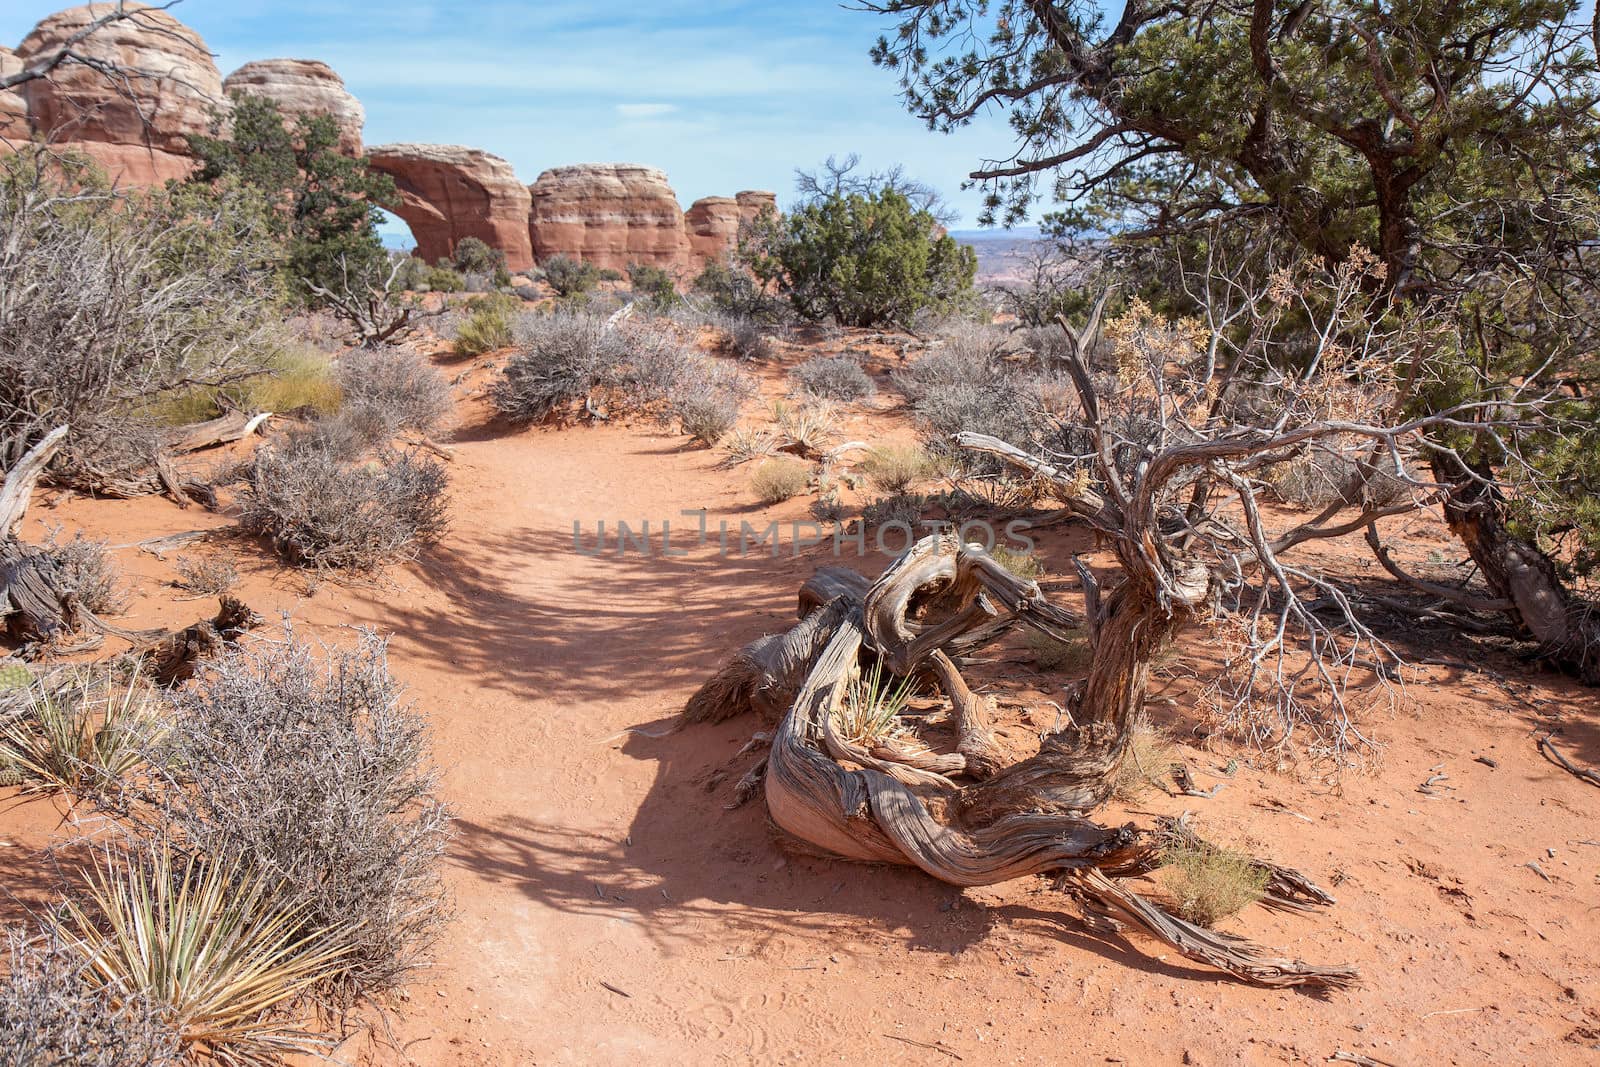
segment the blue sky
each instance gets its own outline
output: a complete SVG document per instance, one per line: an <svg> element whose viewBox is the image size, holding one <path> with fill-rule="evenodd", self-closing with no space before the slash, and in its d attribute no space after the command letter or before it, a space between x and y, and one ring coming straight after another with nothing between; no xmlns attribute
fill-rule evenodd
<svg viewBox="0 0 1600 1067"><path fill-rule="evenodd" d="M681 201L748 188L775 189L785 204L793 192L793 168L813 165L831 153L859 152L870 167L904 163L908 173L940 188L962 215L957 227L975 226L978 194L959 190L961 179L985 155L1004 151L1010 136L999 118L949 137L929 132L897 103L892 74L871 66L866 50L889 21L824 1L680 0L602 5L571 0L446 2L442 0L184 0L172 12L205 37L224 75L251 59L286 57L321 59L336 68L367 109L367 143L403 140L466 144L506 157L528 183L548 166L591 161L631 161L665 169ZM39 19L66 5L59 0L0 0L0 42L15 46Z"/></svg>

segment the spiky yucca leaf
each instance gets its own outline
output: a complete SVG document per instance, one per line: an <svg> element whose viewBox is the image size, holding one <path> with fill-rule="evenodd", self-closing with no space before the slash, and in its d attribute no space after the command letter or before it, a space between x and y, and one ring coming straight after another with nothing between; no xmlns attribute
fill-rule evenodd
<svg viewBox="0 0 1600 1067"><path fill-rule="evenodd" d="M139 765L143 746L160 727L161 720L145 682L135 676L124 683L109 675L72 674L33 682L20 704L0 713L0 763L16 768L29 788L75 792L99 790Z"/></svg>
<svg viewBox="0 0 1600 1067"><path fill-rule="evenodd" d="M338 973L351 947L347 929L305 929L303 908L274 898L264 880L243 870L239 863L174 858L168 849L119 864L109 858L96 866L84 895L64 901L64 914L54 920L58 933L88 961L88 976L116 995L145 998L167 1016L188 1051L241 1067L276 1064L285 1053L325 1051L333 1042L299 1026L289 1010L300 996Z"/></svg>
<svg viewBox="0 0 1600 1067"><path fill-rule="evenodd" d="M840 735L848 742L863 745L889 738L901 732L899 717L907 707L913 688L911 678L895 680L893 675L883 669L879 659L866 671L853 680L846 689L838 711Z"/></svg>

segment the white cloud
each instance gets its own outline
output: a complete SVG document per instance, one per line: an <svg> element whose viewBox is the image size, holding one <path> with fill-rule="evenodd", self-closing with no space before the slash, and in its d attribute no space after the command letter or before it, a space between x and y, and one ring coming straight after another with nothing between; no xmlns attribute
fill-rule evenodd
<svg viewBox="0 0 1600 1067"><path fill-rule="evenodd" d="M622 103L615 106L616 113L624 119L639 119L659 117L674 113L678 110L676 105L665 103Z"/></svg>

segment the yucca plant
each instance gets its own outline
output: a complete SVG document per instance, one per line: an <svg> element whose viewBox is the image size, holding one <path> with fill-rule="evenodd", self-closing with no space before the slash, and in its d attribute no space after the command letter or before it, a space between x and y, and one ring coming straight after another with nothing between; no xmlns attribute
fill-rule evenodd
<svg viewBox="0 0 1600 1067"><path fill-rule="evenodd" d="M897 679L884 669L881 660L875 660L867 670L861 673L847 686L839 710L838 727L844 740L861 746L893 737L903 731L898 717L905 711L913 691L911 678Z"/></svg>
<svg viewBox="0 0 1600 1067"><path fill-rule="evenodd" d="M53 929L87 961L86 980L116 997L141 998L165 1016L189 1054L243 1067L279 1063L285 1054L325 1052L333 1042L300 1026L292 1009L304 994L338 974L350 949L349 930L306 927L303 906L285 904L269 891L267 882L233 862L196 858L179 859L165 846L119 864L111 855L95 867L84 893L65 899Z"/></svg>
<svg viewBox="0 0 1600 1067"><path fill-rule="evenodd" d="M113 677L71 673L33 682L19 701L9 701L0 714L0 764L14 768L30 789L95 793L115 781L140 764L145 743L161 728L161 719L146 683L136 675L123 683Z"/></svg>
<svg viewBox="0 0 1600 1067"><path fill-rule="evenodd" d="M771 407L773 417L782 438L780 449L804 455L820 454L827 442L836 431L838 419L834 408L825 402L817 402L795 407L776 400Z"/></svg>
<svg viewBox="0 0 1600 1067"><path fill-rule="evenodd" d="M738 428L725 435L721 442L724 456L717 464L719 469L731 469L744 463L771 456L779 443L767 431Z"/></svg>

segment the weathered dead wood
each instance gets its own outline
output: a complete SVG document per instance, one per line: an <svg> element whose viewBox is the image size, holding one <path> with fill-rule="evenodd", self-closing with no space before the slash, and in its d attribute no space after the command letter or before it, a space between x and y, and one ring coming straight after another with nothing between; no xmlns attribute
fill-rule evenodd
<svg viewBox="0 0 1600 1067"><path fill-rule="evenodd" d="M1360 975L1352 967L1311 965L1296 959L1270 956L1246 939L1200 927L1172 915L1092 867L1069 872L1071 887L1081 898L1114 913L1116 917L1131 922L1191 960L1211 966L1254 984L1272 987L1313 986L1341 987L1354 984Z"/></svg>
<svg viewBox="0 0 1600 1067"><path fill-rule="evenodd" d="M1582 780L1600 787L1600 771L1583 767L1572 762L1554 745L1549 734L1538 740L1538 749L1556 764Z"/></svg>
<svg viewBox="0 0 1600 1067"><path fill-rule="evenodd" d="M274 413L262 412L252 415L239 411L231 411L215 419L178 428L168 432L163 439L163 446L168 452L182 454L201 450L240 440L257 431Z"/></svg>
<svg viewBox="0 0 1600 1067"><path fill-rule="evenodd" d="M0 539L12 536L26 512L39 479L63 443L68 433L68 427L62 425L52 430L30 448L0 483Z"/></svg>
<svg viewBox="0 0 1600 1067"><path fill-rule="evenodd" d="M124 631L112 630L121 636L146 638L137 642L131 654L139 659L141 669L161 686L175 685L192 677L200 661L213 657L227 645L235 644L244 633L260 625L265 620L236 597L224 595L219 600L219 612L211 619L203 619L178 631L157 631L153 634L139 635Z"/></svg>
<svg viewBox="0 0 1600 1067"><path fill-rule="evenodd" d="M789 697L765 766L765 797L774 824L811 848L849 859L910 865L951 884L975 887L1048 871L1072 872L1080 898L1123 915L1183 954L1260 985L1340 985L1355 979L1349 967L1317 967L1273 956L1247 941L1196 928L1110 881L1097 871L1145 871L1159 862L1158 839L1129 827L1107 828L1083 817L1109 794L1109 782L1125 748L1131 709L1142 704L1148 663L1182 619L1151 611L1152 598L1124 581L1103 603L1102 635L1118 649L1103 677L1083 686L1082 718L1046 740L1041 755L957 792L947 773L930 768L912 746L851 744L840 737L835 721L846 687L859 676L863 655L874 654L898 674L930 670L955 704L973 697L940 644L954 641L965 627L989 626L993 604L976 605L987 596L1049 632L1071 617L1044 602L1036 587L993 565L981 548L938 535L925 539L889 567L858 603L850 579L814 579L800 609L829 587L840 592L820 610L811 610L789 634L760 640L740 651L692 700L689 714L709 719L754 707L753 693ZM1324 903L1313 883L1284 867L1275 893L1290 902ZM1174 584L1183 597L1203 594L1205 584L1180 577ZM969 734L980 737L987 725L974 716Z"/></svg>

